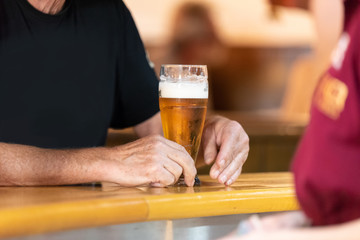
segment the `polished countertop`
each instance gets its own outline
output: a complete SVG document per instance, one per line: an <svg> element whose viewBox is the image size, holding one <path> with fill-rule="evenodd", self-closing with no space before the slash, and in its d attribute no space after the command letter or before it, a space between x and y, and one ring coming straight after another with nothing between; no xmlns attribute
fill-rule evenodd
<svg viewBox="0 0 360 240"><path fill-rule="evenodd" d="M125 188L112 184L105 183L101 185L91 186L24 187L0 187L0 237L18 236L67 230L127 223L159 220L202 217L239 214L297 210L298 208L293 187L292 173L283 172L281 173L264 173L242 174L234 184L227 187L218 183L214 180L207 176L199 176L202 183L200 187L179 187L153 188L147 187Z"/></svg>

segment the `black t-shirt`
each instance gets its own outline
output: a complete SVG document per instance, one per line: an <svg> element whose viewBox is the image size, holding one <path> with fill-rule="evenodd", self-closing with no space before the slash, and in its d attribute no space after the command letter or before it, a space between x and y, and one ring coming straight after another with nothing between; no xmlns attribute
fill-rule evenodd
<svg viewBox="0 0 360 240"><path fill-rule="evenodd" d="M58 15L48 15L36 10L25 0L0 0L0 142L24 144L50 148L67 148L99 146L104 144L108 127L121 128L135 125L149 118L159 110L157 93L158 81L152 68L149 66L144 48L131 15L121 0L67 0L63 9Z"/></svg>

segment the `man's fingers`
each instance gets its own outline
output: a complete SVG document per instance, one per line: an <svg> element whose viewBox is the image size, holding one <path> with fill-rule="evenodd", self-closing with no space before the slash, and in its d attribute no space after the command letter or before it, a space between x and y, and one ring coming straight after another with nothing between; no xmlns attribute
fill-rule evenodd
<svg viewBox="0 0 360 240"><path fill-rule="evenodd" d="M196 174L196 170L195 166L194 161L185 149L184 147L174 142L158 136L155 136L155 140L157 141L159 152L163 152L168 160L164 162L164 166L170 173L174 175L175 179L177 180L179 176L183 173L185 182L188 186L193 186L194 179Z"/></svg>
<svg viewBox="0 0 360 240"><path fill-rule="evenodd" d="M242 169L242 167L241 167L237 169L233 175L224 182L222 182L226 185L230 185L234 183L241 173Z"/></svg>
<svg viewBox="0 0 360 240"><path fill-rule="evenodd" d="M151 186L160 187L162 187L174 184L176 181L176 179L173 174L164 167L159 168L157 172L155 177L154 175L154 179L150 184Z"/></svg>
<svg viewBox="0 0 360 240"><path fill-rule="evenodd" d="M216 162L217 167L214 167L214 176L218 173L217 179L222 183L229 185L235 181L238 176L241 172L242 167L247 158L249 150L249 138L238 123L232 121L224 131L222 136L221 147L219 153L217 157Z"/></svg>
<svg viewBox="0 0 360 240"><path fill-rule="evenodd" d="M168 157L172 160L179 164L182 168L185 182L188 186L193 186L196 173L197 172L195 166L194 161L187 152L184 153L180 151L173 152L168 154Z"/></svg>
<svg viewBox="0 0 360 240"><path fill-rule="evenodd" d="M172 184L176 183L176 182L179 178L183 171L183 168L177 163L173 161L166 161L164 164L164 168L170 172L173 176L174 178L174 182Z"/></svg>
<svg viewBox="0 0 360 240"><path fill-rule="evenodd" d="M221 172L218 177L219 182L228 185L232 184L240 174L241 172L242 166L246 158L245 154L244 153L240 153L224 168L221 171Z"/></svg>
<svg viewBox="0 0 360 240"><path fill-rule="evenodd" d="M216 161L212 168L210 172L210 176L215 179L216 178L218 178L220 173L234 160L237 154L235 151L239 148L238 147L236 141L234 140L234 136L230 135L225 135L222 142L220 150L216 158Z"/></svg>
<svg viewBox="0 0 360 240"><path fill-rule="evenodd" d="M213 130L212 128L208 128L204 130L202 139L204 152L204 160L206 164L211 164L216 158L218 151L217 145L216 142L216 136L213 132Z"/></svg>
<svg viewBox="0 0 360 240"><path fill-rule="evenodd" d="M229 142L225 141L221 148L217 158L216 163L212 167L210 171L210 176L214 179L218 179L220 183L228 185L232 184L234 182L241 172L242 166L246 160L248 153L247 151L242 152L238 152L241 148L229 140ZM228 146L236 146L232 148L228 148Z"/></svg>

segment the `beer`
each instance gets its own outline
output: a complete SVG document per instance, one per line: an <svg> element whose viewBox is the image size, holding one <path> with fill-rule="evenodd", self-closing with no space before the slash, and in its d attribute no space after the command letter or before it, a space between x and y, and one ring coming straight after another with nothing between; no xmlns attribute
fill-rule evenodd
<svg viewBox="0 0 360 240"><path fill-rule="evenodd" d="M162 118L163 129L165 138L169 139L185 147L185 148L192 158L196 161L198 151L200 144L206 113L207 105L207 99L199 98L164 98L160 97L159 102L160 100L161 120Z"/></svg>

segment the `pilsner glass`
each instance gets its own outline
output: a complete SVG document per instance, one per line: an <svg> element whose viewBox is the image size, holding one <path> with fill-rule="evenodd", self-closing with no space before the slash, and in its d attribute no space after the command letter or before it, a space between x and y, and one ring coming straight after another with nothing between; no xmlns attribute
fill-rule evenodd
<svg viewBox="0 0 360 240"><path fill-rule="evenodd" d="M159 100L162 124L165 138L169 139L183 146L194 160L196 160L200 144L206 115L208 96L207 66L203 65L162 65L160 73L159 94ZM182 174L178 182L174 185L185 185L184 178ZM200 182L196 175L195 184L199 186Z"/></svg>

